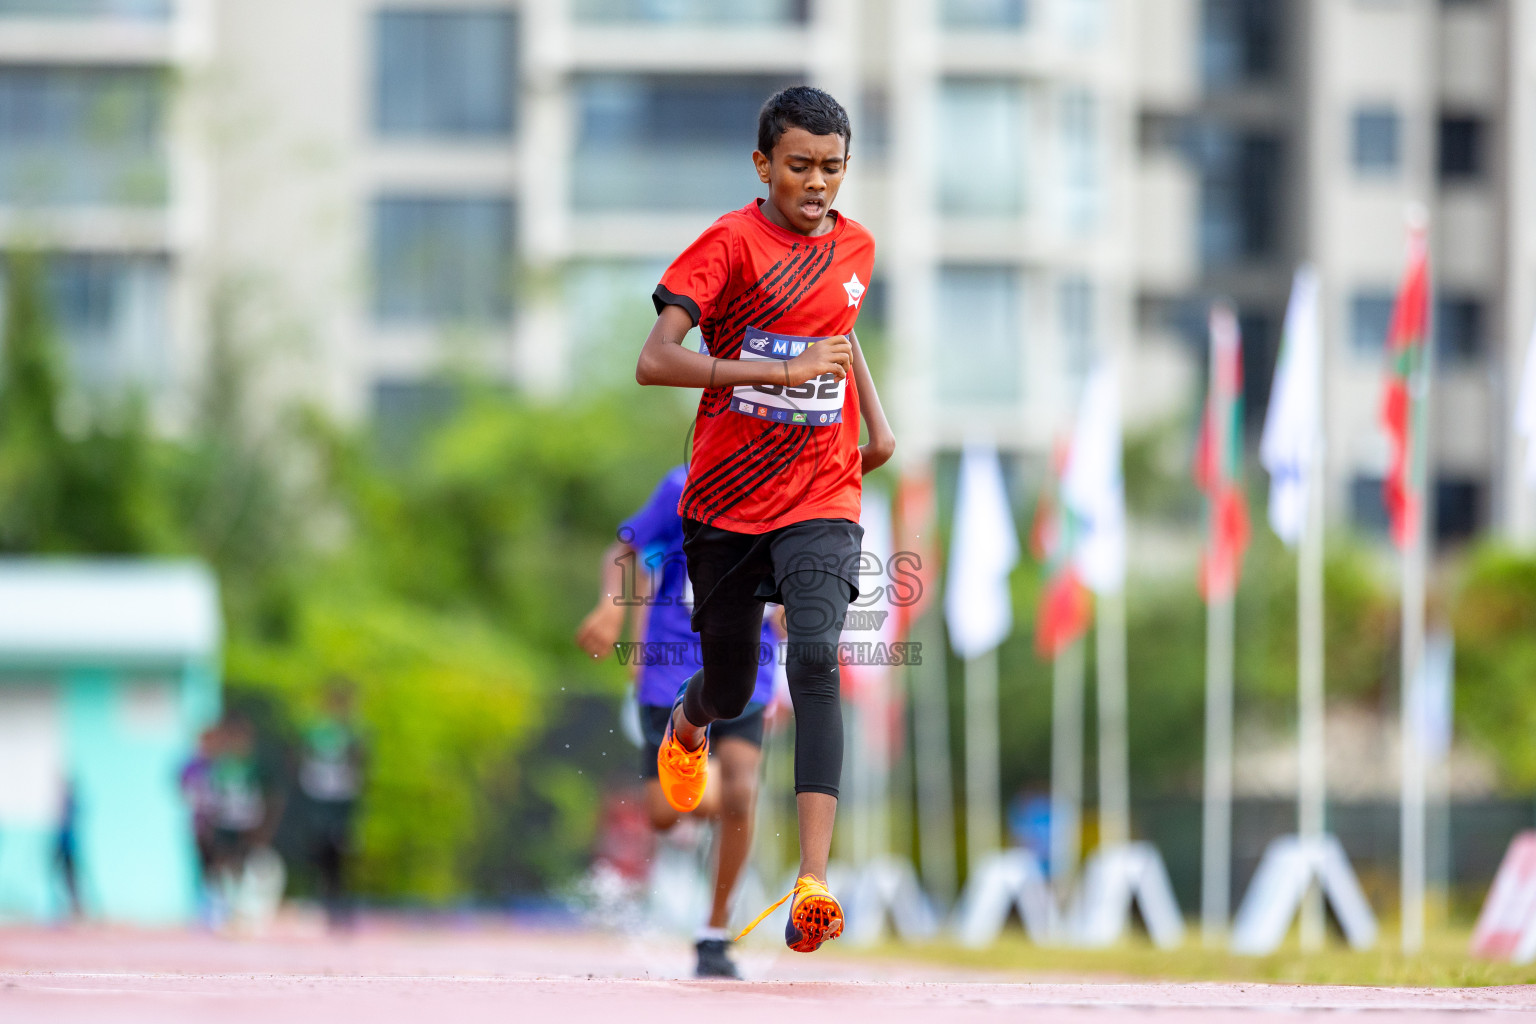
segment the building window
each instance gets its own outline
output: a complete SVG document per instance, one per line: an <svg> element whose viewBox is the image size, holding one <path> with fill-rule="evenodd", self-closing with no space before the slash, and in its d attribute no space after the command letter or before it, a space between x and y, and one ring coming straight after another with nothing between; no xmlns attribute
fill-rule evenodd
<svg viewBox="0 0 1536 1024"><path fill-rule="evenodd" d="M1198 133L1196 148L1201 171L1200 243L1203 261L1209 266L1235 260L1265 260L1275 255L1279 248L1282 217L1283 145L1280 137L1262 132L1234 132L1218 125L1205 125Z"/></svg>
<svg viewBox="0 0 1536 1024"><path fill-rule="evenodd" d="M152 390L164 381L169 324L169 263L163 256L67 253L48 255L43 266L43 284L51 318L67 358L70 381L88 392L110 391L128 383Z"/></svg>
<svg viewBox="0 0 1536 1024"><path fill-rule="evenodd" d="M55 321L67 348L73 378L89 390L106 390L129 383L152 388L163 382L169 332L169 263L164 257L74 253L52 258L48 277Z"/></svg>
<svg viewBox="0 0 1536 1024"><path fill-rule="evenodd" d="M447 423L463 404L463 390L453 381L429 379L382 379L374 382L372 389L372 413L376 445L387 462L403 463L417 450L422 440Z"/></svg>
<svg viewBox="0 0 1536 1024"><path fill-rule="evenodd" d="M1474 295L1441 293L1436 299L1434 326L1436 358L1439 362L1448 366L1466 366L1474 364L1481 358L1484 349L1485 305L1482 299Z"/></svg>
<svg viewBox="0 0 1536 1024"><path fill-rule="evenodd" d="M735 0L724 4L716 0L574 0L573 11L577 21L593 23L643 23L754 26L800 24L808 19L809 0Z"/></svg>
<svg viewBox="0 0 1536 1024"><path fill-rule="evenodd" d="M1016 29L1025 26L1028 14L1028 0L942 0L939 11L941 24L947 29Z"/></svg>
<svg viewBox="0 0 1536 1024"><path fill-rule="evenodd" d="M581 261L570 267L563 279L571 341L569 367L571 380L581 387L597 390L633 387L635 366L642 340L657 317L650 297L667 266L665 262L637 260L633 261ZM686 344L690 349L697 348L697 335L692 335Z"/></svg>
<svg viewBox="0 0 1536 1024"><path fill-rule="evenodd" d="M1194 150L1192 121L1188 115L1145 110L1139 114L1137 124L1137 143L1139 152L1145 156L1171 156L1187 158Z"/></svg>
<svg viewBox="0 0 1536 1024"><path fill-rule="evenodd" d="M862 103L856 122L859 133L857 151L860 166L883 165L888 161L890 151L892 116L890 96L884 88L873 86L865 89L861 97Z"/></svg>
<svg viewBox="0 0 1536 1024"><path fill-rule="evenodd" d="M1060 124L1062 140L1063 186L1063 213L1068 231L1080 235L1092 231L1099 221L1101 198L1100 158L1097 125L1097 105L1093 96L1084 90L1072 89L1063 95L1060 106Z"/></svg>
<svg viewBox="0 0 1536 1024"><path fill-rule="evenodd" d="M1353 116L1352 149L1354 167L1358 172L1372 174L1389 174L1397 172L1400 156L1400 119L1396 111L1389 108L1369 108L1356 111Z"/></svg>
<svg viewBox="0 0 1536 1024"><path fill-rule="evenodd" d="M1063 364L1069 376L1077 382L1085 379L1095 359L1096 349L1094 310L1094 290L1092 282L1085 276L1073 275L1063 279L1060 284L1058 297L1060 326L1063 345Z"/></svg>
<svg viewBox="0 0 1536 1024"><path fill-rule="evenodd" d="M6 203L156 205L165 203L168 185L164 137L164 77L154 70L11 66L0 68L0 200Z"/></svg>
<svg viewBox="0 0 1536 1024"><path fill-rule="evenodd" d="M938 97L939 117L937 145L939 204L943 213L959 215L1018 215L1024 210L1026 185L1025 99L1022 86L1015 80L950 79L943 82Z"/></svg>
<svg viewBox="0 0 1536 1024"><path fill-rule="evenodd" d="M510 317L513 249L512 205L506 198L385 197L374 202L372 250L375 317L381 324L408 324L496 323Z"/></svg>
<svg viewBox="0 0 1536 1024"><path fill-rule="evenodd" d="M1435 482L1433 502L1434 508L1433 528L1436 539L1442 543L1465 541L1474 536L1482 523L1483 486L1477 481L1467 478L1439 477Z"/></svg>
<svg viewBox="0 0 1536 1024"><path fill-rule="evenodd" d="M1011 407L1021 399L1023 302L1019 269L1006 266L945 266L939 271L937 303L938 327L936 337L964 347L965 359L946 357L938 360L937 382L939 398L947 404L961 406L976 404Z"/></svg>
<svg viewBox="0 0 1536 1024"><path fill-rule="evenodd" d="M1065 37L1071 43L1082 48L1097 44L1103 37L1108 15L1105 0L1065 0L1061 13Z"/></svg>
<svg viewBox="0 0 1536 1024"><path fill-rule="evenodd" d="M516 47L513 15L501 11L436 9L427 11L389 10L376 14L376 58L374 90L376 130L385 137L490 138L510 136L513 128L516 73Z"/></svg>
<svg viewBox="0 0 1536 1024"><path fill-rule="evenodd" d="M1281 21L1285 5L1271 0L1205 0L1202 12L1200 55L1203 79L1208 87L1219 88L1267 82L1277 77L1281 64Z"/></svg>
<svg viewBox="0 0 1536 1024"><path fill-rule="evenodd" d="M1386 536L1390 527L1390 517L1385 503L1384 478L1380 476L1357 474L1351 480L1349 490L1350 517L1353 527L1359 532L1373 536Z"/></svg>
<svg viewBox="0 0 1536 1024"><path fill-rule="evenodd" d="M1441 116L1439 128L1439 174L1443 181L1466 181L1481 178L1485 169L1484 161L1485 123L1475 116Z"/></svg>
<svg viewBox="0 0 1536 1024"><path fill-rule="evenodd" d="M1354 293L1350 298L1349 317L1351 348L1358 354L1365 356L1378 356L1384 352L1395 299L1390 291L1362 290Z"/></svg>
<svg viewBox="0 0 1536 1024"><path fill-rule="evenodd" d="M576 85L577 141L572 167L572 202L579 210L722 210L740 206L763 191L749 155L755 149L758 111L767 97L795 80L776 76L724 76L602 75L579 78Z"/></svg>
<svg viewBox="0 0 1536 1024"><path fill-rule="evenodd" d="M0 17L51 18L113 18L127 20L168 20L173 14L172 0L0 0Z"/></svg>

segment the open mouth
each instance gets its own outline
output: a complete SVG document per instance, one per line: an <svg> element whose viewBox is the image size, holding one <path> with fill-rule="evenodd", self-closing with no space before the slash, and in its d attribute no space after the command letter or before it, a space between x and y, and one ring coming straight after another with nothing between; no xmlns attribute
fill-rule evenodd
<svg viewBox="0 0 1536 1024"><path fill-rule="evenodd" d="M802 201L800 208L802 213L808 217L813 218L817 218L821 217L825 210L825 200L818 198L809 198Z"/></svg>

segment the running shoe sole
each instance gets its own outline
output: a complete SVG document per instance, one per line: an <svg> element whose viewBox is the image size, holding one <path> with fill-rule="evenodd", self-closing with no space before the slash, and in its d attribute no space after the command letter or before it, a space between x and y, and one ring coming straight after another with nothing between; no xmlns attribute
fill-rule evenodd
<svg viewBox="0 0 1536 1024"><path fill-rule="evenodd" d="M825 942L839 937L843 929L843 914L838 901L831 896L809 895L793 905L784 931L787 947L798 952L814 952Z"/></svg>

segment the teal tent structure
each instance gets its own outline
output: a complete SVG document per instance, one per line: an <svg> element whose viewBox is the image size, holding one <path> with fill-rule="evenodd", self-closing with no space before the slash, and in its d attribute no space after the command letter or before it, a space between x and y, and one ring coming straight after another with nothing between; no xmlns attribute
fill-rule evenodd
<svg viewBox="0 0 1536 1024"><path fill-rule="evenodd" d="M69 911L60 850L61 832L69 831L81 912L91 919L146 925L179 924L196 916L198 878L190 814L179 787L179 773L194 750L198 734L219 715L221 626L216 582L205 566L169 561L0 559L0 922L55 920Z"/></svg>

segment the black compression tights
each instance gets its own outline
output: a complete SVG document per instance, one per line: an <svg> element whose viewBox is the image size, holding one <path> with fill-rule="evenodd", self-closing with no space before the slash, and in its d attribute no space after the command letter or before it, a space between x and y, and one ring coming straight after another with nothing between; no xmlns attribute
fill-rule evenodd
<svg viewBox="0 0 1536 1024"><path fill-rule="evenodd" d="M787 626L786 670L796 721L795 779L797 793L812 792L837 796L843 757L843 730L836 650L851 595L848 582L825 571L799 571L788 574L781 583ZM736 627L717 631L707 622L701 624L700 637L703 670L690 678L684 695L683 712L688 721L698 725L739 716L748 704L755 686L761 648L761 604L756 616L744 615Z"/></svg>

